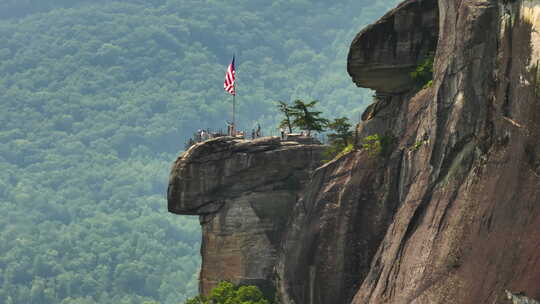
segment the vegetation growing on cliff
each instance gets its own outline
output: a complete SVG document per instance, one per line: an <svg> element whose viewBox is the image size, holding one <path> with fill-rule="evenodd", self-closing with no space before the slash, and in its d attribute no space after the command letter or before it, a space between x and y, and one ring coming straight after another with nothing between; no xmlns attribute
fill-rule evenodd
<svg viewBox="0 0 540 304"><path fill-rule="evenodd" d="M323 112L314 110L315 106L319 101L312 101L307 103L301 100L297 99L290 105L282 101L278 101L278 110L282 113L284 117L279 124L279 128L287 128L288 133L292 133L293 127L298 128L301 130L306 131L308 136L310 135L312 131L321 132L325 131L329 127L330 121L327 119L320 116ZM343 117L344 120L349 118Z"/></svg>
<svg viewBox="0 0 540 304"><path fill-rule="evenodd" d="M351 129L352 125L349 123L349 119L346 117L340 117L329 123L328 127L333 133L328 134L329 142L337 144L343 146L347 145L347 144L352 142L353 137L353 133Z"/></svg>
<svg viewBox="0 0 540 304"><path fill-rule="evenodd" d="M353 133L351 130L351 125L347 117L336 118L336 119L328 124L328 128L334 133L328 133L329 146L325 152L325 161L329 161L335 158L338 158L348 153L354 149L353 137Z"/></svg>
<svg viewBox="0 0 540 304"><path fill-rule="evenodd" d="M423 145L423 141L416 141L410 148L409 146L410 151L414 151L413 152L418 150Z"/></svg>
<svg viewBox="0 0 540 304"><path fill-rule="evenodd" d="M375 134L365 137L362 141L361 146L369 155L373 157L378 156L387 156L391 151L392 146L395 142L395 138L391 135L387 134L384 135Z"/></svg>
<svg viewBox="0 0 540 304"><path fill-rule="evenodd" d="M201 296L197 296L186 301L185 304L271 304L269 300L264 298L263 294L257 286L236 286L229 282L220 282L216 287L212 289L208 297Z"/></svg>
<svg viewBox="0 0 540 304"><path fill-rule="evenodd" d="M295 100L293 104L290 108L293 110L292 115L294 118L292 124L302 130L306 130L308 136L314 131L320 132L324 131L329 121L326 118L320 117L321 111L315 111L314 108L318 101L315 100L310 102L306 103L301 100Z"/></svg>
<svg viewBox="0 0 540 304"><path fill-rule="evenodd" d="M424 88L431 87L433 80L433 72L434 56L430 55L423 59L413 72L411 72L411 76L416 82L420 87Z"/></svg>
<svg viewBox="0 0 540 304"><path fill-rule="evenodd" d="M292 121L294 113L294 111L287 103L282 101L278 101L278 109L284 116L284 117L279 124L280 129L281 128L286 128L289 133L292 133L293 127Z"/></svg>

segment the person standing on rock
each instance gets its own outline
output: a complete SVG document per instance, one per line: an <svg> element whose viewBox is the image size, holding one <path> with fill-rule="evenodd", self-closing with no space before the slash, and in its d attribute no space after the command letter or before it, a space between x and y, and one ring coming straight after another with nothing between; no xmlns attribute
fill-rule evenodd
<svg viewBox="0 0 540 304"><path fill-rule="evenodd" d="M205 139L206 134L204 130L202 130L201 129L200 134L201 141L204 141Z"/></svg>
<svg viewBox="0 0 540 304"><path fill-rule="evenodd" d="M232 125L232 123L228 121L227 122L227 135L229 136L233 136Z"/></svg>
<svg viewBox="0 0 540 304"><path fill-rule="evenodd" d="M280 127L281 140L284 140L285 136L285 132L283 127Z"/></svg>

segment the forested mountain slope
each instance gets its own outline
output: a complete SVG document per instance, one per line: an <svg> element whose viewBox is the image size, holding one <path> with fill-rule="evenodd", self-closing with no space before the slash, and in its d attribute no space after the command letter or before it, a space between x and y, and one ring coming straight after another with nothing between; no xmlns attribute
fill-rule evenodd
<svg viewBox="0 0 540 304"><path fill-rule="evenodd" d="M150 299L162 303L178 303L196 292L196 273L199 266L199 223L192 219L182 219L166 214L164 196L170 161L183 148L186 137L199 128L222 128L230 115L230 98L222 90L223 73L233 53L237 54L240 128L250 129L259 122L267 133L277 123L274 100L321 99L321 108L329 118L346 115L356 119L371 93L356 89L344 73L347 48L353 33L379 16L398 1L343 1L337 4L326 1L190 1L186 0L138 1L25 1L0 0L0 175L0 303L142 303Z"/></svg>

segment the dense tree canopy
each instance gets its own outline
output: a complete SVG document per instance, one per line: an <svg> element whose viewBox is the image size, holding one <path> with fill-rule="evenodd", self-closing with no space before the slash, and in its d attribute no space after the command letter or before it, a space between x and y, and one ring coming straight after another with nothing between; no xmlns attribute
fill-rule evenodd
<svg viewBox="0 0 540 304"><path fill-rule="evenodd" d="M371 93L354 87L345 70L347 49L354 33L380 15L397 0L293 1L232 0L228 1L202 0L0 0L0 303L64 303L140 303L154 301L159 303L176 304L195 294L199 264L200 231L198 219L168 215L164 198L170 164L182 149L187 138L198 128L223 128L230 116L231 100L222 90L225 68L234 52L237 57L238 97L240 129L249 129L259 123L267 133L275 131L278 121L274 100L318 99L325 117L347 116L355 121Z"/></svg>

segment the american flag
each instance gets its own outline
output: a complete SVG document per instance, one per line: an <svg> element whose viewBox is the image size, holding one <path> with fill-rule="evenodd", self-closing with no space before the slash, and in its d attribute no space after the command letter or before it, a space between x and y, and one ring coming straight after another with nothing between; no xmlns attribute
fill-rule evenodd
<svg viewBox="0 0 540 304"><path fill-rule="evenodd" d="M233 95L235 95L235 85L234 87L235 81L235 66L234 64L235 60L234 55L232 61L227 70L224 83L224 90Z"/></svg>

